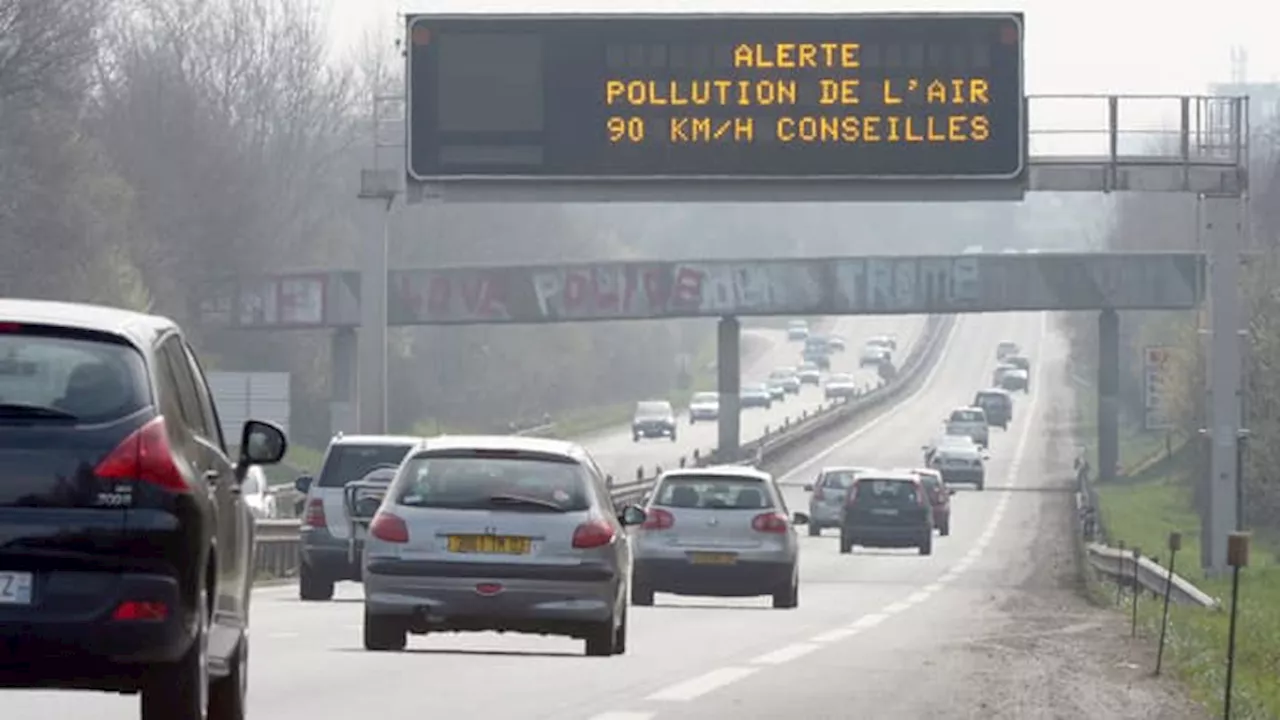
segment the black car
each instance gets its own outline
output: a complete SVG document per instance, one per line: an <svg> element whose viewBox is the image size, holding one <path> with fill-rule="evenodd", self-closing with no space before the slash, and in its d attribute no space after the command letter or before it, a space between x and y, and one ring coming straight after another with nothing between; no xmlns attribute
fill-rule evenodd
<svg viewBox="0 0 1280 720"><path fill-rule="evenodd" d="M664 437L669 437L672 442L677 441L677 426L673 408L669 402L660 400L638 402L633 418L632 425L633 441L638 442L641 438Z"/></svg>
<svg viewBox="0 0 1280 720"><path fill-rule="evenodd" d="M856 546L883 548L917 547L920 555L931 555L934 523L932 504L919 477L914 474L900 473L859 477L848 491L841 523L840 552L847 554Z"/></svg>
<svg viewBox="0 0 1280 720"><path fill-rule="evenodd" d="M254 520L239 491L250 466L279 462L287 448L284 433L272 424L248 420L241 430L237 460L230 459L214 402L201 366L179 328L168 319L98 306L0 299L0 489L0 661L0 687L81 689L141 694L142 720L197 720L236 720L244 717L248 654L247 634L254 553Z"/></svg>
<svg viewBox="0 0 1280 720"><path fill-rule="evenodd" d="M1005 389L993 389L978 391L975 395L972 406L981 407L984 411L989 426L997 426L1007 430L1008 426L1012 419L1013 406L1011 397Z"/></svg>

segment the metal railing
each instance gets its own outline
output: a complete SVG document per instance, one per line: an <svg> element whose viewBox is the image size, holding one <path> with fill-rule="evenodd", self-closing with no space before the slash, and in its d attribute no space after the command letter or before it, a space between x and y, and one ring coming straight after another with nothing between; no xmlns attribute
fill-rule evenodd
<svg viewBox="0 0 1280 720"><path fill-rule="evenodd" d="M1163 596L1168 583L1173 603L1198 605L1207 608L1219 608L1219 601L1201 590L1188 580L1175 573L1170 577L1170 569L1145 556L1135 557L1131 550L1110 547L1099 543L1089 543L1086 548L1090 565L1093 569L1117 584L1132 586L1136 582L1145 591L1156 597Z"/></svg>
<svg viewBox="0 0 1280 720"><path fill-rule="evenodd" d="M826 403L814 412L805 411L795 420L789 418L780 426L766 429L761 437L743 444L733 457L723 457L716 449L698 450L677 460L677 467L699 467L728 464L766 466L815 436L857 419L863 415L894 402L917 387L936 362L949 337L955 322L955 316L929 316L919 341L914 344L894 379L848 400ZM296 519L258 520L256 569L258 577L285 578L296 575L300 559L300 520ZM634 479L626 481L615 480L611 486L614 502L621 504L641 502L667 467L637 467Z"/></svg>

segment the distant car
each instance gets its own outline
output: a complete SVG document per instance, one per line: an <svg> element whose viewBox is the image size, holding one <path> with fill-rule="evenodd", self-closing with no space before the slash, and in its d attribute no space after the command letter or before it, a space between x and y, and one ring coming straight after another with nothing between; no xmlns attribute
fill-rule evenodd
<svg viewBox="0 0 1280 720"><path fill-rule="evenodd" d="M939 470L931 468L910 468L905 471L915 473L923 484L932 506L935 527L941 536L950 536L951 498L955 493L954 489L949 488L943 480Z"/></svg>
<svg viewBox="0 0 1280 720"><path fill-rule="evenodd" d="M975 395L972 405L983 409L989 426L997 426L1007 430L1009 424L1012 420L1013 412L1013 401L1008 391L998 388L978 391Z"/></svg>
<svg viewBox="0 0 1280 720"><path fill-rule="evenodd" d="M810 332L809 327L807 322L803 320L793 320L789 321L787 331L789 340L804 340L809 336Z"/></svg>
<svg viewBox="0 0 1280 720"><path fill-rule="evenodd" d="M1004 362L1009 357L1017 355L1020 351L1019 344L1012 342L1007 341L998 343L996 351L996 359L1000 362Z"/></svg>
<svg viewBox="0 0 1280 720"><path fill-rule="evenodd" d="M759 408L770 409L773 401L773 394L765 384L761 383L743 385L740 389L740 409L753 408Z"/></svg>
<svg viewBox="0 0 1280 720"><path fill-rule="evenodd" d="M420 439L416 437L387 435L351 436L339 435L332 439L326 451L318 476L300 476L295 483L296 489L306 497L300 529L299 600L310 602L333 600L336 581L361 580L360 553L364 540L353 535L352 523L346 507L346 485L359 481L376 468L399 465L407 453Z"/></svg>
<svg viewBox="0 0 1280 720"><path fill-rule="evenodd" d="M700 420L717 420L719 411L719 394L715 392L698 392L692 396L689 406L689 419L691 425Z"/></svg>
<svg viewBox="0 0 1280 720"><path fill-rule="evenodd" d="M967 435L973 439L976 444L984 448L989 446L989 428L984 409L980 407L969 406L954 409L945 421L946 435Z"/></svg>
<svg viewBox="0 0 1280 720"><path fill-rule="evenodd" d="M833 373L827 377L824 386L824 394L827 399L851 399L857 395L858 389L856 384L852 375L847 373Z"/></svg>
<svg viewBox="0 0 1280 720"><path fill-rule="evenodd" d="M821 380L821 372L816 363L806 362L800 366L797 372L797 376L802 384L819 385Z"/></svg>
<svg viewBox="0 0 1280 720"><path fill-rule="evenodd" d="M869 344L863 347L859 357L859 367L878 367L883 364L891 361L891 350L882 345L874 344Z"/></svg>
<svg viewBox="0 0 1280 720"><path fill-rule="evenodd" d="M827 339L828 348L833 352L842 352L846 350L846 342L844 338L838 335L830 335Z"/></svg>
<svg viewBox="0 0 1280 720"><path fill-rule="evenodd" d="M822 469L813 484L805 486L805 490L810 492L808 532L810 536L819 536L823 528L835 528L840 526L845 504L845 495L859 473L869 472L870 468L858 467L828 467Z"/></svg>
<svg viewBox="0 0 1280 720"><path fill-rule="evenodd" d="M647 400L637 403L633 416L632 427L633 442L637 442L642 438L669 437L672 443L677 441L677 431L674 411L670 403L664 400Z"/></svg>
<svg viewBox="0 0 1280 720"><path fill-rule="evenodd" d="M636 505L614 510L606 480L586 451L574 443L540 438L441 436L420 441L401 466L371 524L364 554L364 647L371 651L400 651L406 647L408 633L488 631L561 635L584 640L586 656L622 655L626 649L629 570L632 558L626 527L643 523L646 514Z"/></svg>
<svg viewBox="0 0 1280 720"><path fill-rule="evenodd" d="M815 364L821 371L829 370L831 366L831 360L829 352L825 350L812 350L806 349L801 356L804 362Z"/></svg>
<svg viewBox="0 0 1280 720"><path fill-rule="evenodd" d="M266 476L261 467L254 466L249 469L241 486L241 496L255 519L262 520L276 519L278 516L277 499L270 491Z"/></svg>
<svg viewBox="0 0 1280 720"><path fill-rule="evenodd" d="M998 386L1007 391L1020 391L1025 393L1029 393L1029 376L1027 371L1014 367L1010 366L998 375Z"/></svg>
<svg viewBox="0 0 1280 720"><path fill-rule="evenodd" d="M931 555L934 525L932 505L921 480L914 472L876 472L860 475L847 493L840 535L840 553L849 554L855 546L884 548L917 547L920 555Z"/></svg>
<svg viewBox="0 0 1280 720"><path fill-rule="evenodd" d="M770 474L741 465L668 471L659 478L645 509L646 519L634 537L635 551L631 596L633 606L653 605L655 592L718 597L745 597L771 594L774 608L797 608L799 543L793 526L806 523L809 517L799 513L789 517L781 491Z"/></svg>
<svg viewBox="0 0 1280 720"><path fill-rule="evenodd" d="M1029 374L1031 370L1031 364L1029 359L1024 356L1018 355L1013 355L1006 358L1004 362Z"/></svg>
<svg viewBox="0 0 1280 720"><path fill-rule="evenodd" d="M780 385L786 394L797 394L802 386L795 367L783 367L774 370L770 375L768 381L770 385L776 384Z"/></svg>
<svg viewBox="0 0 1280 720"><path fill-rule="evenodd" d="M966 436L944 436L937 444L926 447L927 464L940 472L945 484L973 484L978 491L985 488L985 466L986 456L983 449Z"/></svg>
<svg viewBox="0 0 1280 720"><path fill-rule="evenodd" d="M878 345L887 348L892 351L898 350L895 336L887 335L878 335L871 338L865 343L868 345Z"/></svg>

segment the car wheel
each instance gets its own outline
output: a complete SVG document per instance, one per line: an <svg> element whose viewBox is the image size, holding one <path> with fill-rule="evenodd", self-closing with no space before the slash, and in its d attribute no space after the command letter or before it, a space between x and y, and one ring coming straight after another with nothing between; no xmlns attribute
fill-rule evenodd
<svg viewBox="0 0 1280 720"><path fill-rule="evenodd" d="M633 583L630 590L631 600L631 604L637 606L653 606L655 592L650 588L633 580Z"/></svg>
<svg viewBox="0 0 1280 720"><path fill-rule="evenodd" d="M939 529L939 534L942 536L949 536L950 532L949 519L942 523Z"/></svg>
<svg viewBox="0 0 1280 720"><path fill-rule="evenodd" d="M626 650L627 630L628 622L626 606L624 606L622 617L620 622L615 631L613 649L613 653L619 655L625 654Z"/></svg>
<svg viewBox="0 0 1280 720"><path fill-rule="evenodd" d="M774 609L793 609L798 607L798 597L799 587L795 569L793 567L793 575L789 585L786 589L773 593L772 603Z"/></svg>
<svg viewBox="0 0 1280 720"><path fill-rule="evenodd" d="M209 702L208 647L208 632L209 614L207 598L201 597L196 632L187 650L174 662L157 664L148 673L145 685L141 692L140 707L142 720L206 720Z"/></svg>
<svg viewBox="0 0 1280 720"><path fill-rule="evenodd" d="M300 565L299 572L299 596L301 601L331 601L335 591L335 582L320 575L305 562Z"/></svg>
<svg viewBox="0 0 1280 720"><path fill-rule="evenodd" d="M369 651L382 652L392 652L404 650L407 645L407 629L402 621L398 617L371 614L366 607L364 618L363 631L363 640L365 649Z"/></svg>
<svg viewBox="0 0 1280 720"><path fill-rule="evenodd" d="M840 546L839 550L841 554L849 554L852 552L853 544L852 540L842 532L840 539Z"/></svg>
<svg viewBox="0 0 1280 720"><path fill-rule="evenodd" d="M670 436L670 440L674 443L677 442L677 435L678 434L673 431Z"/></svg>
<svg viewBox="0 0 1280 720"><path fill-rule="evenodd" d="M927 535L923 543L918 547L919 555L924 556L932 555L932 532L930 531Z"/></svg>
<svg viewBox="0 0 1280 720"><path fill-rule="evenodd" d="M231 670L228 675L213 682L209 697L208 720L241 720L245 719L248 682L249 643L248 634L243 634L231 665Z"/></svg>
<svg viewBox="0 0 1280 720"><path fill-rule="evenodd" d="M820 536L821 532L821 526L811 521L808 526L808 532L809 536L814 537Z"/></svg>
<svg viewBox="0 0 1280 720"><path fill-rule="evenodd" d="M983 480L979 480L976 484L975 482L975 487L977 491L983 491L984 489L984 482Z"/></svg>
<svg viewBox="0 0 1280 720"><path fill-rule="evenodd" d="M633 434L633 442L638 443L640 439L640 435L638 434Z"/></svg>
<svg viewBox="0 0 1280 720"><path fill-rule="evenodd" d="M605 621L588 626L585 639L585 655L589 657L607 657L615 654L616 640L616 627L614 617Z"/></svg>

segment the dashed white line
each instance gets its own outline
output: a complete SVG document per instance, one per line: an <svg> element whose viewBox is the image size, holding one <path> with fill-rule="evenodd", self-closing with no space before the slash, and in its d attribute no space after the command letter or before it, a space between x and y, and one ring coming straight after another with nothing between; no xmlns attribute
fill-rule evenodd
<svg viewBox="0 0 1280 720"><path fill-rule="evenodd" d="M907 601L913 604L918 604L927 599L932 593L932 591L922 590L914 593L906 599Z"/></svg>
<svg viewBox="0 0 1280 720"><path fill-rule="evenodd" d="M851 623L848 627L858 629L866 629L871 628L887 620L889 616L884 613L874 613L866 615Z"/></svg>
<svg viewBox="0 0 1280 720"><path fill-rule="evenodd" d="M884 608L882 612L888 615L898 614L911 608L911 604L903 601L898 601Z"/></svg>
<svg viewBox="0 0 1280 720"><path fill-rule="evenodd" d="M776 665L785 663L808 654L818 649L818 645L807 643L796 643L778 649L760 656L752 660L752 664Z"/></svg>
<svg viewBox="0 0 1280 720"><path fill-rule="evenodd" d="M705 674L660 690L648 696L647 700L662 701L687 702L756 673L758 668L732 666L717 669Z"/></svg>
<svg viewBox="0 0 1280 720"><path fill-rule="evenodd" d="M655 717L657 713L647 712L639 712L618 711L603 713L589 718L589 720L649 720Z"/></svg>
<svg viewBox="0 0 1280 720"><path fill-rule="evenodd" d="M940 591L945 583L942 579L926 586L923 590L927 593L931 594Z"/></svg>
<svg viewBox="0 0 1280 720"><path fill-rule="evenodd" d="M820 634L813 637L811 641L818 643L826 643L837 642L849 638L858 633L859 629L849 628L837 628Z"/></svg>

